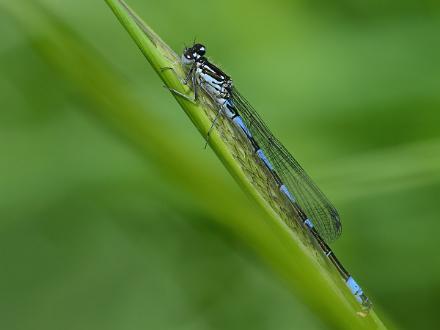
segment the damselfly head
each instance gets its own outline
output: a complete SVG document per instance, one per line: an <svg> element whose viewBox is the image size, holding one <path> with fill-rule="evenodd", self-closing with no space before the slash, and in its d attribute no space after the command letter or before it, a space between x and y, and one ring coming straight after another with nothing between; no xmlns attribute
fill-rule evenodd
<svg viewBox="0 0 440 330"><path fill-rule="evenodd" d="M184 52L182 56L182 60L184 64L190 64L195 61L196 61L205 55L206 51L206 49L204 45L200 44L194 44L193 46L189 48L185 48Z"/></svg>

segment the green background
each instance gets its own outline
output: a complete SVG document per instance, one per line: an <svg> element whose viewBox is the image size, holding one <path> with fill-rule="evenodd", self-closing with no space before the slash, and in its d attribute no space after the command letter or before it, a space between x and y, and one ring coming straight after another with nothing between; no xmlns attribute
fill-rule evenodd
<svg viewBox="0 0 440 330"><path fill-rule="evenodd" d="M247 246L214 221L206 206L156 163L161 156L173 160L173 154L159 155L140 151L97 117L85 89L64 76L48 54L44 55L34 42L45 37L40 30L28 31L0 6L0 329L320 329L327 327L287 289L281 280ZM343 236L332 245L343 262L365 288L380 314L401 328L435 329L439 327L440 261L438 253L440 173L440 38L440 6L433 1L269 1L165 1L153 2L134 0L128 2L176 52L196 38L207 45L208 55L231 75L239 88L339 209L343 223ZM91 56L116 75L121 93L127 93L155 120L151 129L164 129L167 142L175 141L176 148L209 172L214 181L222 180L246 207L250 203L210 150L203 150L203 141L103 1L46 1L41 3L86 41ZM25 0L21 14L32 19ZM197 184L197 171L185 174Z"/></svg>

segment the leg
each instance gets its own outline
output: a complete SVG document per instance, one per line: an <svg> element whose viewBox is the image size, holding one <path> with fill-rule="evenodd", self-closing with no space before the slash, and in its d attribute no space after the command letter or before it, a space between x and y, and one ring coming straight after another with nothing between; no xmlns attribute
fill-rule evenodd
<svg viewBox="0 0 440 330"><path fill-rule="evenodd" d="M180 76L178 75L177 74L173 67L164 67L160 68L161 72L163 72L169 70L173 71L173 73L177 76L179 80L182 84L187 85L188 81L189 81L192 74L194 70L195 66L193 65L192 65L185 78L185 79L182 80Z"/></svg>
<svg viewBox="0 0 440 330"><path fill-rule="evenodd" d="M184 98L185 99L194 103L196 103L198 96L197 85L195 81L195 75L193 74L195 65L194 67L194 64L190 69L184 80L183 80L176 74L175 70L171 67L167 67L161 68L161 71L171 70L175 73L179 80L182 84L187 85L189 80L191 80L192 84L192 88L194 92L194 99L174 89L164 86L165 88L169 90L174 94Z"/></svg>
<svg viewBox="0 0 440 330"><path fill-rule="evenodd" d="M194 98L191 98L191 97L180 92L174 89L165 86L163 86L174 94L184 98L185 99L192 102L192 103L196 104L198 99L198 88L196 83L195 82L195 76L193 75L192 79L191 79L193 87L194 94Z"/></svg>
<svg viewBox="0 0 440 330"><path fill-rule="evenodd" d="M165 88L174 94L179 96L195 104L197 103L195 98L191 98L191 97L180 92L174 89L170 88L166 86L163 87Z"/></svg>
<svg viewBox="0 0 440 330"><path fill-rule="evenodd" d="M191 82L192 80L192 88L194 92L194 101L197 101L198 99L198 86L196 81L196 77L193 73L192 77Z"/></svg>
<svg viewBox="0 0 440 330"><path fill-rule="evenodd" d="M221 106L219 110L216 115L216 116L213 121L210 128L209 129L206 136L206 142L204 147L206 150L207 145L209 141L210 134L213 128L214 128L217 121L223 110L223 109Z"/></svg>

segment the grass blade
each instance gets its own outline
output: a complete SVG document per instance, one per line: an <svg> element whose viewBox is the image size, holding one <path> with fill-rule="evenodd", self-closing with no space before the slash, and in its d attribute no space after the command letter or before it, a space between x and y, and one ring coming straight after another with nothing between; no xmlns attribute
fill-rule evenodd
<svg viewBox="0 0 440 330"><path fill-rule="evenodd" d="M261 192L256 190L246 173L258 172L262 173L263 169L254 164L250 165L242 158L236 156L236 149L240 151L250 158L252 153L243 149L237 136L232 139L226 138L233 133L224 120L218 127L219 134L215 134L210 141L210 145L229 171L243 188L251 195L266 212L271 219L273 226L280 234L280 240L286 240L286 245L293 251L283 256L295 262L294 271L285 275L290 278L294 286L298 285L299 275L299 269L308 274L307 279L302 279L308 286L307 296L314 296L313 306L321 305L326 311L321 310L322 314L326 314L339 326L351 328L355 325L359 327L370 328L384 327L373 312L366 319L361 319L355 316L356 304L353 304L353 298L348 293L342 282L332 270L324 269L323 263L316 254L312 256L307 250L306 242L300 231L296 231L293 240L291 234L278 213ZM183 71L179 64L179 59L161 39L121 0L105 0L156 71L168 87L187 92L187 88L174 78L171 71L161 72L162 67L171 67L177 72L181 74ZM214 109L206 109L199 105L195 105L177 96L177 100L200 132L204 135L213 120L209 113ZM336 287L345 294L338 294L334 291ZM264 174L255 180L264 178ZM257 182L257 186L262 182Z"/></svg>
<svg viewBox="0 0 440 330"><path fill-rule="evenodd" d="M300 231L295 235L287 228L280 216L250 182L247 173L254 172L265 174L254 163L238 162L233 153L243 153L240 141L225 140L225 135L231 131L228 123L223 121L219 127L219 134L212 134L211 146L237 181L260 205L262 211L244 207L236 201L222 183L216 181L194 161L190 159L173 143L169 143L169 135L161 125L142 110L126 93L107 70L99 62L85 45L61 23L41 7L32 2L26 3L5 2L0 3L31 37L37 33L46 35L43 40L39 34L35 46L50 63L96 105L93 109L98 114L101 121L108 123L118 130L119 134L138 147L142 154L152 156L164 173L189 190L198 198L206 203L206 211L216 215L215 219L252 247L279 273L283 276L287 284L303 301L309 305L327 325L339 328L381 328L381 324L373 312L366 319L356 316L357 304L347 291L344 284L335 273L313 251L308 245L307 237L302 237ZM186 92L188 91L171 72L161 72L160 67L171 66L181 73L177 56L162 42L158 36L135 16L122 1L107 1L107 2L167 86ZM211 123L209 109L178 99L183 108L199 131L204 134ZM173 155L173 159L162 156L169 152ZM227 208L216 201L220 199L227 204ZM198 173L189 178L187 173Z"/></svg>

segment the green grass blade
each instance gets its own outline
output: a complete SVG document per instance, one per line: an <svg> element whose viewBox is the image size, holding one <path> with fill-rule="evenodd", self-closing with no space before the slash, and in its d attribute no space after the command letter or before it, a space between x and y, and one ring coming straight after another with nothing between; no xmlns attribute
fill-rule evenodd
<svg viewBox="0 0 440 330"><path fill-rule="evenodd" d="M246 162L246 158L252 159L252 151L244 148L239 138L225 120L218 125L218 134L214 134L210 141L210 145L229 171L248 194L252 196L265 211L274 230L278 232L280 241L285 240L285 247L291 251L274 257L278 259L287 258L290 262L286 263L282 262L275 267L283 271L293 286L304 285L309 288L303 292L305 298L313 307L320 306L321 313L329 320L341 327L352 327L377 328L383 326L374 313L363 319L357 317L355 312L358 307L334 271L328 269L328 265L323 263L317 255L309 253L310 246L299 230L292 236L291 231L284 224L287 220L282 218L275 205L271 205L264 193L257 190L255 186L267 186L263 181L265 176L264 169L255 162ZM169 88L173 88L188 93L187 87L181 84L171 70L163 72L160 68L171 67L181 75L183 71L179 64L179 59L161 39L122 1L116 0L105 0L156 71ZM195 105L177 96L177 100L200 132L204 135L211 124L213 110L201 105ZM258 173L252 185L249 173ZM271 194L277 194L270 186ZM338 295L338 288L343 294ZM238 156L243 153L245 157Z"/></svg>
<svg viewBox="0 0 440 330"><path fill-rule="evenodd" d="M289 288L315 311L317 316L330 326L349 329L358 328L381 328L381 323L373 312L364 319L356 315L358 306L336 273L312 251L306 237L301 236L301 231L294 235L266 199L249 181L248 173L260 173L261 177L265 176L264 170L249 160L249 151L243 150L241 141L233 141L226 136L233 133L227 122L222 121L219 127L219 133L212 136L211 145L219 157L240 184L261 206L261 210L243 206L240 199L223 184L182 152L183 146L177 146L179 139L169 142L169 132L157 119L147 113L129 97L129 91L124 90L105 65L94 58L95 54L64 25L34 2L20 3L4 1L0 3L31 37L37 36L34 41L37 49L55 68L96 106L89 108L99 115L99 119L117 129L119 134L138 147L141 153L153 159L161 170L178 185L183 186L204 204L204 211L214 215L216 220L253 248L279 273L283 276ZM161 72L160 67L172 66L180 72L179 62L174 53L120 1L107 1L113 10L167 86L186 92L188 91L171 72ZM183 108L199 131L204 134L211 123L210 110L178 99ZM233 156L245 152L242 164ZM187 173L198 173L191 176Z"/></svg>

